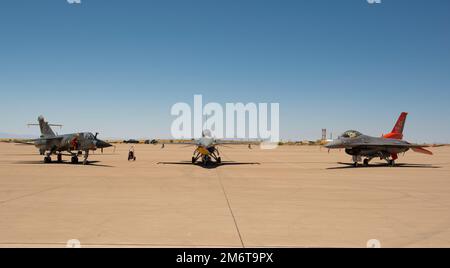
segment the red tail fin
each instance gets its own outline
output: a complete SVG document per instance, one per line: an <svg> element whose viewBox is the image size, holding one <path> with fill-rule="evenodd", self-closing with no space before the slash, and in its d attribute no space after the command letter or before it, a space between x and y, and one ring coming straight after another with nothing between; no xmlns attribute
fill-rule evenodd
<svg viewBox="0 0 450 268"><path fill-rule="evenodd" d="M402 112L397 121L394 127L391 132L385 135L382 136L385 138L398 139L402 139L403 137L403 131L406 119L408 113L404 112Z"/></svg>

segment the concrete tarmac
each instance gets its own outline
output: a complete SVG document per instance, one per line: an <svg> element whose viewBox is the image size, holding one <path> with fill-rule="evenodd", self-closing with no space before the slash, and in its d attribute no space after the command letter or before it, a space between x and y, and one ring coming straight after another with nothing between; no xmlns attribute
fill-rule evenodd
<svg viewBox="0 0 450 268"><path fill-rule="evenodd" d="M90 156L91 164L86 166L70 164L69 156L63 159L67 162L46 164L33 146L0 143L0 247L65 247L69 239L78 239L83 247L366 247L368 240L378 239L382 247L450 247L450 147L430 148L436 155L430 156L408 152L397 161L398 167L387 167L383 161L374 161L370 167L355 168L342 163L351 163L351 158L343 152L327 150L318 146L281 146L275 150L261 150L255 145L250 151L245 145L221 149L224 165L206 168L190 164L193 149L178 145L166 145L164 149L157 145L136 145L137 162L127 162L128 145L118 145L115 154L109 147L102 155L99 151Z"/></svg>

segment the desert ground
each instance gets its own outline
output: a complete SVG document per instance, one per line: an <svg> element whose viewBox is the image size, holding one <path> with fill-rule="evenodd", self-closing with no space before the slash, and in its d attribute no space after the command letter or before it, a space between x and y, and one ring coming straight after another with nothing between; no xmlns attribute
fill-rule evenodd
<svg viewBox="0 0 450 268"><path fill-rule="evenodd" d="M250 150L245 145L221 149L223 165L206 168L189 164L193 149L178 145L166 145L164 149L157 145L136 145L136 162L127 162L128 145L118 145L114 153L109 147L102 155L99 151L90 156L91 165L71 165L69 157L64 157L66 162L46 164L33 146L0 143L0 247L65 247L69 239L78 239L83 247L366 247L368 239L378 239L382 247L450 247L450 147L432 148L433 156L408 152L397 161L398 167L386 167L382 161L374 161L370 167L354 168L338 162L350 163L350 157L343 152L327 150L318 146L281 146L274 150L261 150L256 145Z"/></svg>

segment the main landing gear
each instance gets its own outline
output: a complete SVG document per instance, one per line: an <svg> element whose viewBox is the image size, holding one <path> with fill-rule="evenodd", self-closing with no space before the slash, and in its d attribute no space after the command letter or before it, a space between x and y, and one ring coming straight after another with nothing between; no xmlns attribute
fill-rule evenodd
<svg viewBox="0 0 450 268"><path fill-rule="evenodd" d="M78 153L71 153L71 163L74 164L78 164L79 162L79 158L77 157L83 153L80 151L76 152ZM45 154L44 161L44 163L52 163L52 161L51 156L52 152L48 152L50 153ZM89 151L85 151L83 162L84 166L85 165L89 163L88 161ZM58 163L62 163L63 162L62 158L62 154L63 153L59 152L57 154L57 161Z"/></svg>
<svg viewBox="0 0 450 268"><path fill-rule="evenodd" d="M395 160L399 158L398 157L397 154L391 154L391 156L389 157L385 157L384 160L386 160L388 164L388 166L393 167L397 166L396 165Z"/></svg>
<svg viewBox="0 0 450 268"><path fill-rule="evenodd" d="M368 167L370 162L373 158L374 157L369 157L362 159L362 158L362 157L358 155L354 155L352 159L353 161L353 165L354 167L358 167L360 164L358 163L362 160L363 164L363 166ZM383 160L387 161L388 166L393 167L395 167L396 164L395 161L397 159L395 156L391 156L383 157L384 156L380 157L380 160Z"/></svg>
<svg viewBox="0 0 450 268"><path fill-rule="evenodd" d="M45 157L44 158L44 163L52 163L51 155L53 152L51 151L47 153L44 152ZM62 158L60 153L58 153L58 156L57 161L60 162L62 161Z"/></svg>
<svg viewBox="0 0 450 268"><path fill-rule="evenodd" d="M78 164L79 162L79 158L78 156L82 155L82 151L78 151L75 155L75 153L71 153L72 157L71 155L71 163L74 164ZM86 151L85 152L83 161L83 165L87 165L89 162L87 160L89 155L89 151L88 150Z"/></svg>
<svg viewBox="0 0 450 268"><path fill-rule="evenodd" d="M363 161L363 166L368 167L370 162L373 158L371 157L367 157L369 158L365 158Z"/></svg>

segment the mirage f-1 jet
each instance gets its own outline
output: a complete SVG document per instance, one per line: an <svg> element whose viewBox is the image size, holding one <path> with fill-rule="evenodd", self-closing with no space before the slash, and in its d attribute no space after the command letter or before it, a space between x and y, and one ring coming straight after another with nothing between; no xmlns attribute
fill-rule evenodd
<svg viewBox="0 0 450 268"><path fill-rule="evenodd" d="M331 149L345 149L345 152L353 157L353 164L356 168L364 156L363 164L367 167L372 159L378 157L382 160L386 160L390 166L395 166L395 160L398 159L398 154L406 152L410 149L418 153L432 155L432 152L423 148L428 146L413 144L403 140L403 131L407 115L407 113L403 112L398 119L392 131L389 133L380 137L376 137L368 136L354 130L345 131L340 137L325 145L326 148Z"/></svg>
<svg viewBox="0 0 450 268"><path fill-rule="evenodd" d="M89 132L84 132L60 135L56 135L51 128L51 126L62 126L60 125L50 124L44 120L44 116L38 116L38 124L27 124L30 126L40 126L41 137L30 141L34 146L38 148L41 155L45 155L44 160L45 163L52 163L51 154L57 154L57 162L62 162L62 152L68 152L71 157L71 163L78 164L78 155L81 155L84 151L84 157L83 164L88 164L89 150L101 149L112 146L112 145L97 138L98 132L94 135Z"/></svg>

